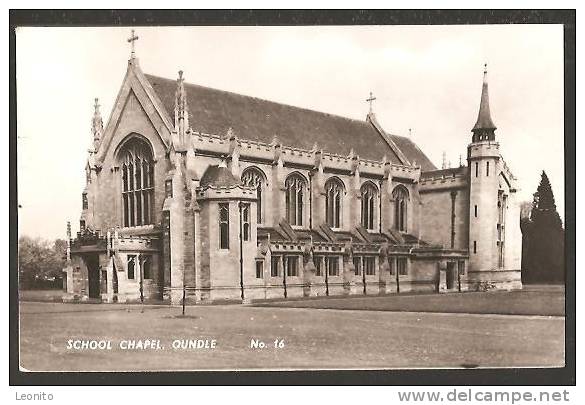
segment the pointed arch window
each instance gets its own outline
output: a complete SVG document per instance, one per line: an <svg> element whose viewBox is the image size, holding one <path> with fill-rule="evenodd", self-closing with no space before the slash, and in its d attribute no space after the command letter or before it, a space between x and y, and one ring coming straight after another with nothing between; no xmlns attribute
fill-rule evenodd
<svg viewBox="0 0 585 405"><path fill-rule="evenodd" d="M82 194L82 210L87 210L88 208L88 200L87 193L85 192L83 193Z"/></svg>
<svg viewBox="0 0 585 405"><path fill-rule="evenodd" d="M120 151L119 158L121 170L122 186L123 223L125 227L131 227L152 224L153 220L152 208L154 195L154 163L151 149L145 141L137 138L133 138L125 144Z"/></svg>
<svg viewBox="0 0 585 405"><path fill-rule="evenodd" d="M377 188L370 182L366 182L361 188L361 223L363 227L369 230L373 230L375 227L375 210L377 198Z"/></svg>
<svg viewBox="0 0 585 405"><path fill-rule="evenodd" d="M344 191L343 183L338 178L332 178L325 183L326 201L326 223L332 228L338 228L341 226L342 210L342 199Z"/></svg>
<svg viewBox="0 0 585 405"><path fill-rule="evenodd" d="M392 193L392 196L394 200L394 229L403 232L407 232L407 224L408 202L408 193L407 189L403 186L397 186Z"/></svg>
<svg viewBox="0 0 585 405"><path fill-rule="evenodd" d="M306 186L305 180L299 175L295 173L290 175L285 181L286 217L290 225L297 226L303 226L304 202L304 194Z"/></svg>
<svg viewBox="0 0 585 405"><path fill-rule="evenodd" d="M229 203L219 203L218 207L219 211L219 234L220 238L219 243L219 249L229 249Z"/></svg>
<svg viewBox="0 0 585 405"><path fill-rule="evenodd" d="M257 223L263 223L263 195L266 185L265 177L263 173L257 168L251 167L252 168L245 169L241 176L242 183L246 186L255 188L256 192L257 202Z"/></svg>

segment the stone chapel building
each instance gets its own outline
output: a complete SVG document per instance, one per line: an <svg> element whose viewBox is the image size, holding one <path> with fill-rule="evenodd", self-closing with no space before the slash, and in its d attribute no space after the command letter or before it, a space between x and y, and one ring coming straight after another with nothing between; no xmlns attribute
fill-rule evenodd
<svg viewBox="0 0 585 405"><path fill-rule="evenodd" d="M88 155L79 232L69 245L64 301L93 300L108 302L160 300L175 304L233 300L245 302L258 299L333 295L398 293L412 290L442 292L522 287L520 273L521 241L515 179L501 156L489 107L487 75L485 71L477 122L473 125L466 166L438 169L409 138L386 133L371 110L364 122L187 83L181 71L175 80L144 74L133 51L110 118L104 128L96 98L92 127L93 143Z"/></svg>

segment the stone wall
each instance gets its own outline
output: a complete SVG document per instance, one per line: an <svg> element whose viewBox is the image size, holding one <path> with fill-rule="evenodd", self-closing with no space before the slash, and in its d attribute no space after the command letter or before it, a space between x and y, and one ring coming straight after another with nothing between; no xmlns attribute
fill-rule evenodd
<svg viewBox="0 0 585 405"><path fill-rule="evenodd" d="M445 188L421 193L421 225L421 238L431 243L441 245L447 248L451 248L452 230L452 208L453 200L452 193L455 193L454 245L453 248L458 249L468 249L469 195L467 188Z"/></svg>

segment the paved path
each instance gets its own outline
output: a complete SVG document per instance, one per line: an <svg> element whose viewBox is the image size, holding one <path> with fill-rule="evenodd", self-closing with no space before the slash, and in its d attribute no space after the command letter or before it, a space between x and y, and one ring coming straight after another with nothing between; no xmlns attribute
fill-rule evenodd
<svg viewBox="0 0 585 405"><path fill-rule="evenodd" d="M188 307L186 318L178 317L182 309L157 306L78 304L21 303L21 366L33 370L200 370L225 369L373 368L547 366L562 366L564 362L564 317L551 317L451 314L257 307L233 305ZM112 341L113 350L78 351L66 349L68 339L103 339ZM120 350L119 341L130 339L159 339L163 350L136 351ZM174 339L217 339L216 349L175 350L171 346ZM261 350L250 348L252 338L264 342L269 346ZM275 339L284 339L284 348L274 348Z"/></svg>

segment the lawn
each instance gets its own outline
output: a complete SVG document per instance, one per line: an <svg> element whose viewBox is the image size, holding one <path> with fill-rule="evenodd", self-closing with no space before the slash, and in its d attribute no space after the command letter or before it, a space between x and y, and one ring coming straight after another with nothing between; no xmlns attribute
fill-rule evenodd
<svg viewBox="0 0 585 405"><path fill-rule="evenodd" d="M483 314L525 315L564 316L565 310L564 288L560 286L529 286L522 290L512 291L474 292L442 294L409 294L377 296L330 297L305 300L283 300L256 303L257 306L308 308L351 310L386 311L458 313Z"/></svg>
<svg viewBox="0 0 585 405"><path fill-rule="evenodd" d="M282 308L235 305L196 306L187 308L187 318L180 317L180 308L115 304L71 304L23 302L20 306L20 352L21 366L29 370L106 371L161 370L290 369L461 367L511 367L564 366L564 318L548 317L392 312L386 311L318 310L307 308ZM67 348L68 339L111 340L113 350L72 350ZM119 345L121 341L131 339L160 339L161 350L122 350ZM216 339L216 349L172 349L174 339ZM266 348L251 348L251 340L265 342ZM274 342L284 342L275 347Z"/></svg>
<svg viewBox="0 0 585 405"><path fill-rule="evenodd" d="M22 301L50 302L61 302L64 294L63 290L59 289L45 290L19 290L19 300Z"/></svg>

